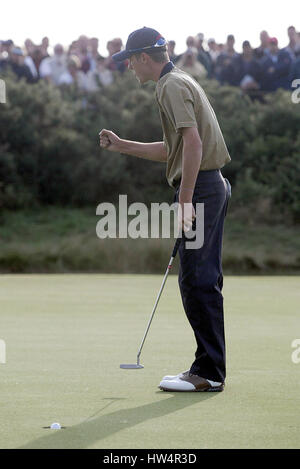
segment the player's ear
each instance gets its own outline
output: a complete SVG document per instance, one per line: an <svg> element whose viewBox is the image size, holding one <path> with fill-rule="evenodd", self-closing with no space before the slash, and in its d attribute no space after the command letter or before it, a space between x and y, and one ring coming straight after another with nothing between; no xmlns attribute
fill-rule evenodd
<svg viewBox="0 0 300 469"><path fill-rule="evenodd" d="M144 64L146 64L148 60L148 57L146 53L142 52L141 57L141 62Z"/></svg>

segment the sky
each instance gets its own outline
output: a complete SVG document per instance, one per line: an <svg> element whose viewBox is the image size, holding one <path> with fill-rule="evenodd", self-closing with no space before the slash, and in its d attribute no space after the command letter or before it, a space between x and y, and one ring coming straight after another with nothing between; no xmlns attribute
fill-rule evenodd
<svg viewBox="0 0 300 469"><path fill-rule="evenodd" d="M81 34L99 38L99 50L102 55L107 55L106 45L107 41L115 37L121 37L125 44L129 33L138 28L145 26L152 27L157 30L168 40L176 40L176 53L182 53L185 49L185 41L187 36L196 34L200 32L204 33L206 39L213 37L219 42L225 42L227 34L234 34L236 39L236 49L240 52L242 41L248 39L253 47L257 47L259 43L259 34L261 30L266 29L270 35L278 38L280 48L287 45L287 27L293 25L300 31L300 24L295 21L300 18L300 0L279 1L269 0L250 0L246 1L226 0L203 1L199 0L151 0L147 1L139 0L71 0L52 0L48 3L40 0L15 0L7 3L1 9L1 17L0 40L13 39L16 45L23 46L25 39L29 37L37 44L41 42L42 37L48 36L52 47L58 42L67 46Z"/></svg>

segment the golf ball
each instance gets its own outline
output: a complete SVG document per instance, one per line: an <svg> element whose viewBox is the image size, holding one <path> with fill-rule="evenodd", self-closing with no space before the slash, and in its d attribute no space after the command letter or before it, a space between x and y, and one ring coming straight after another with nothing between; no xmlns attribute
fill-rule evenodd
<svg viewBox="0 0 300 469"><path fill-rule="evenodd" d="M52 423L50 427L52 429L61 429L61 425L58 423Z"/></svg>

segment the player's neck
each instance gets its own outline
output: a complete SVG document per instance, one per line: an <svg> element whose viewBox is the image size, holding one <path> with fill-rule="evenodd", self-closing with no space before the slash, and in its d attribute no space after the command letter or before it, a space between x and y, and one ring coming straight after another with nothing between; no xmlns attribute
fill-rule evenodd
<svg viewBox="0 0 300 469"><path fill-rule="evenodd" d="M161 74L162 71L166 64L170 62L169 61L168 59L167 61L163 63L159 63L155 64L155 68L154 66L152 78L155 82L159 81Z"/></svg>

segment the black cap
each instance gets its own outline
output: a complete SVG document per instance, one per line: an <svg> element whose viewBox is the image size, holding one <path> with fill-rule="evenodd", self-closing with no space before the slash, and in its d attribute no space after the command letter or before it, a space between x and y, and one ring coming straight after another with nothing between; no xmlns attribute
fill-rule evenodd
<svg viewBox="0 0 300 469"><path fill-rule="evenodd" d="M166 41L159 32L151 28L144 27L131 33L128 38L126 45L125 50L124 50L113 55L112 58L116 61L122 61L128 58L135 53L141 52L146 51L144 52L150 53L158 49L166 50Z"/></svg>

